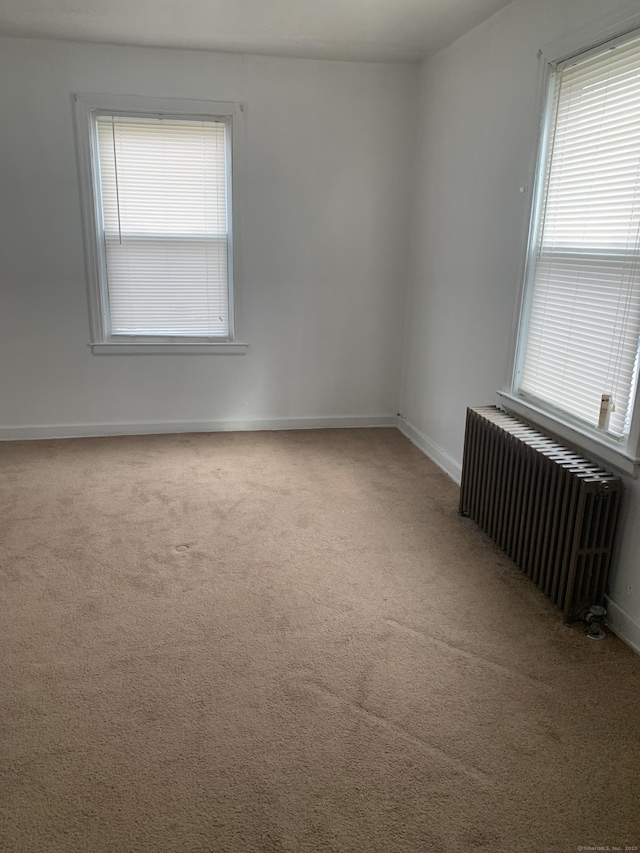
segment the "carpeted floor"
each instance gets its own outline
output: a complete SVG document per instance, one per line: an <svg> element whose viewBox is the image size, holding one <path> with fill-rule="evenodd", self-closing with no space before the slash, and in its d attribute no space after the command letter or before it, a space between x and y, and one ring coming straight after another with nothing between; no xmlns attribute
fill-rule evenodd
<svg viewBox="0 0 640 853"><path fill-rule="evenodd" d="M270 853L416 853L420 851L577 851L580 845L640 845L640 658L613 636L600 643L587 640L581 627L565 628L553 607L470 522L456 515L457 488L394 429L137 437L13 443L0 445L2 646L1 679L0 849L5 853Z"/></svg>

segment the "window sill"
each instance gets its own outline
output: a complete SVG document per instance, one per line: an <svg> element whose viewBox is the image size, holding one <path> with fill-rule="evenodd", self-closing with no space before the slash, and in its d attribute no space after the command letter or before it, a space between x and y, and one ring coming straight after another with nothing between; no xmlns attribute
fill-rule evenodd
<svg viewBox="0 0 640 853"><path fill-rule="evenodd" d="M228 342L212 343L188 343L184 342L166 343L132 342L106 342L89 344L94 355L230 355L243 355L247 352L249 345L245 343Z"/></svg>
<svg viewBox="0 0 640 853"><path fill-rule="evenodd" d="M538 427L581 449L586 455L615 468L621 472L634 477L639 475L640 460L607 436L596 436L574 425L559 420L527 400L508 392L498 391L502 404L506 410L529 421Z"/></svg>

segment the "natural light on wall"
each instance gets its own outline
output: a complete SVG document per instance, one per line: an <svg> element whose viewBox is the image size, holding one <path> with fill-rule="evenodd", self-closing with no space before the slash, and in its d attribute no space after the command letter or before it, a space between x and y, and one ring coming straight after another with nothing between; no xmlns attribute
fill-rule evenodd
<svg viewBox="0 0 640 853"><path fill-rule="evenodd" d="M638 368L638 345L640 334L640 38L636 37L579 57L557 67L551 83L547 136L542 165L542 182L528 269L527 297L523 313L522 343L516 383L518 393L549 405L617 438L628 434Z"/></svg>
<svg viewBox="0 0 640 853"><path fill-rule="evenodd" d="M229 334L228 264L228 190L227 183L228 125L223 121L187 120L100 115L96 119L106 272L111 336L175 336L225 339Z"/></svg>

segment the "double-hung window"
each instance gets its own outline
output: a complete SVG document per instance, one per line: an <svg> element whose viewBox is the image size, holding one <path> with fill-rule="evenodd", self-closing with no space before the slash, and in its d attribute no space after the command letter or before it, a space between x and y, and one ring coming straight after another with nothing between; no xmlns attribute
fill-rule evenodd
<svg viewBox="0 0 640 853"><path fill-rule="evenodd" d="M630 435L637 442L637 415L633 415L638 382L640 329L640 35L636 32L555 65L551 76L529 250L514 386L515 396L603 444L616 445L629 455L636 453Z"/></svg>
<svg viewBox="0 0 640 853"><path fill-rule="evenodd" d="M93 352L240 352L243 346L234 343L232 167L234 122L239 114L237 105L99 96L76 96L76 111L85 220Z"/></svg>

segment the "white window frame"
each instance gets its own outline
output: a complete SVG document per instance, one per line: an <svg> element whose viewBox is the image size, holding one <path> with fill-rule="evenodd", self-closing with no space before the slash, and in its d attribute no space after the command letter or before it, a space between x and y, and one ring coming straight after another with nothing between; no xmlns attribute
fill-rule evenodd
<svg viewBox="0 0 640 853"><path fill-rule="evenodd" d="M95 355L223 354L228 355L243 355L249 346L238 339L238 327L235 309L238 273L237 242L240 202L239 183L244 107L236 103L167 98L78 93L73 95L80 185L91 340L89 346ZM203 119L224 121L229 127L230 144L227 152L228 202L230 207L228 253L228 277L229 335L223 339L170 336L155 337L129 336L112 336L110 331L106 268L102 249L101 198L97 161L96 115L112 114L136 117L160 117L180 119Z"/></svg>
<svg viewBox="0 0 640 853"><path fill-rule="evenodd" d="M533 187L528 215L529 221L529 234L521 264L521 296L514 324L515 330L512 347L512 372L504 389L497 392L505 409L528 420L619 470L635 477L640 473L640 387L636 387L633 398L630 428L628 435L620 439L591 427L555 407L531 399L518 390L519 378L526 341L529 308L532 289L530 285L534 270L534 246L538 219L544 199L544 168L549 138L552 94L551 78L556 66L574 57L585 54L617 39L624 39L640 28L640 13L635 2L605 23L588 26L571 37L553 43L537 53L540 64L536 155L529 185Z"/></svg>

